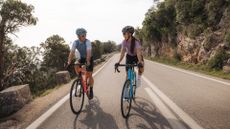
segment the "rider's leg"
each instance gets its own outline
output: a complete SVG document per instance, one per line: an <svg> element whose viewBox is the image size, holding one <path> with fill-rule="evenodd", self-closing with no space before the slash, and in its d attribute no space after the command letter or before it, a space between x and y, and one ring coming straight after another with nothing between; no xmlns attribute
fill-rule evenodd
<svg viewBox="0 0 230 129"><path fill-rule="evenodd" d="M137 87L140 87L141 85L141 75L142 75L144 71L144 67L138 69L137 83Z"/></svg>
<svg viewBox="0 0 230 129"><path fill-rule="evenodd" d="M88 72L89 80L89 86L92 87L93 87L94 84L94 80L92 76L92 72Z"/></svg>
<svg viewBox="0 0 230 129"><path fill-rule="evenodd" d="M137 86L140 87L141 85L141 75L143 74L144 70L144 61L142 56L142 60L143 62L142 67L138 68L138 72L137 81Z"/></svg>
<svg viewBox="0 0 230 129"><path fill-rule="evenodd" d="M78 66L74 66L75 72L77 74L81 73L80 72L80 66L76 65ZM80 58L79 60L74 63L78 64L83 62L82 61Z"/></svg>
<svg viewBox="0 0 230 129"><path fill-rule="evenodd" d="M92 99L94 95L93 94L93 90L94 80L92 76L94 64L93 63L93 58L91 58L90 64L91 65L87 67L87 72L89 76L88 75L89 79L89 83L90 89L89 99Z"/></svg>
<svg viewBox="0 0 230 129"><path fill-rule="evenodd" d="M140 75L141 76L144 71L144 67L140 68L138 70L138 75Z"/></svg>
<svg viewBox="0 0 230 129"><path fill-rule="evenodd" d="M88 95L90 96L88 96L90 100L91 99L93 98L93 90L94 80L92 76L92 72L88 72L87 70L87 74L89 89L90 87L89 93Z"/></svg>

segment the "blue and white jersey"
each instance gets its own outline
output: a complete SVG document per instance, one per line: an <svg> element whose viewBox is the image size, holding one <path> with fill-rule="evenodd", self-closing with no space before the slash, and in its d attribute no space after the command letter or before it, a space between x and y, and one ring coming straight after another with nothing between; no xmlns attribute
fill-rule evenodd
<svg viewBox="0 0 230 129"><path fill-rule="evenodd" d="M86 58L87 52L87 51L91 51L92 50L92 46L90 40L86 39L85 42L81 42L80 40L75 40L72 45L71 50L73 52L75 52L76 49L79 51L81 59L82 58Z"/></svg>

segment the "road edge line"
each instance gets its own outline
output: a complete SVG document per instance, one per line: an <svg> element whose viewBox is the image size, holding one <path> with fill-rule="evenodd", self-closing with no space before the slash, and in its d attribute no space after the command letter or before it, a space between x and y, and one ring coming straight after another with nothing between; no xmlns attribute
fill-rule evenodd
<svg viewBox="0 0 230 129"><path fill-rule="evenodd" d="M230 83L226 82L216 79L202 75L201 75L197 73L196 73L186 70L179 68L178 68L171 66L163 64L156 62L146 59L145 60L151 63L159 65L164 67L178 71L183 73L191 75L205 79L220 83L226 85L230 86Z"/></svg>

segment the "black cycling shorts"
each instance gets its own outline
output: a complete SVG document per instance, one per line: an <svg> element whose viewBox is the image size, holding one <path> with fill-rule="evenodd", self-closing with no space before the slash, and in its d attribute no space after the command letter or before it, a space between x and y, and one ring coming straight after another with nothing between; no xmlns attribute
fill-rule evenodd
<svg viewBox="0 0 230 129"><path fill-rule="evenodd" d="M86 67L86 71L91 72L93 72L94 65L94 61L92 56L90 60L90 65ZM86 63L86 58L81 58L77 61L79 61L79 63Z"/></svg>
<svg viewBox="0 0 230 129"><path fill-rule="evenodd" d="M137 64L138 63L138 59L137 55L133 56L131 56L127 54L126 55L126 64ZM128 67L126 67L126 71L128 71ZM142 56L142 60L143 62L143 58Z"/></svg>

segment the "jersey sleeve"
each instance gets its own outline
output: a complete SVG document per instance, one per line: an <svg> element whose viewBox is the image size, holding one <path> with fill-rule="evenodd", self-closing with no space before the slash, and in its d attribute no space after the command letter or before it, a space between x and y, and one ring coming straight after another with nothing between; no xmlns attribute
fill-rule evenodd
<svg viewBox="0 0 230 129"><path fill-rule="evenodd" d="M74 52L76 49L76 43L78 42L75 41L72 43L71 52Z"/></svg>
<svg viewBox="0 0 230 129"><path fill-rule="evenodd" d="M121 47L125 48L125 42L123 41L122 40Z"/></svg>
<svg viewBox="0 0 230 129"><path fill-rule="evenodd" d="M125 41L122 41L121 45L121 49L122 47L125 52L128 51L125 49L127 49L125 45Z"/></svg>

